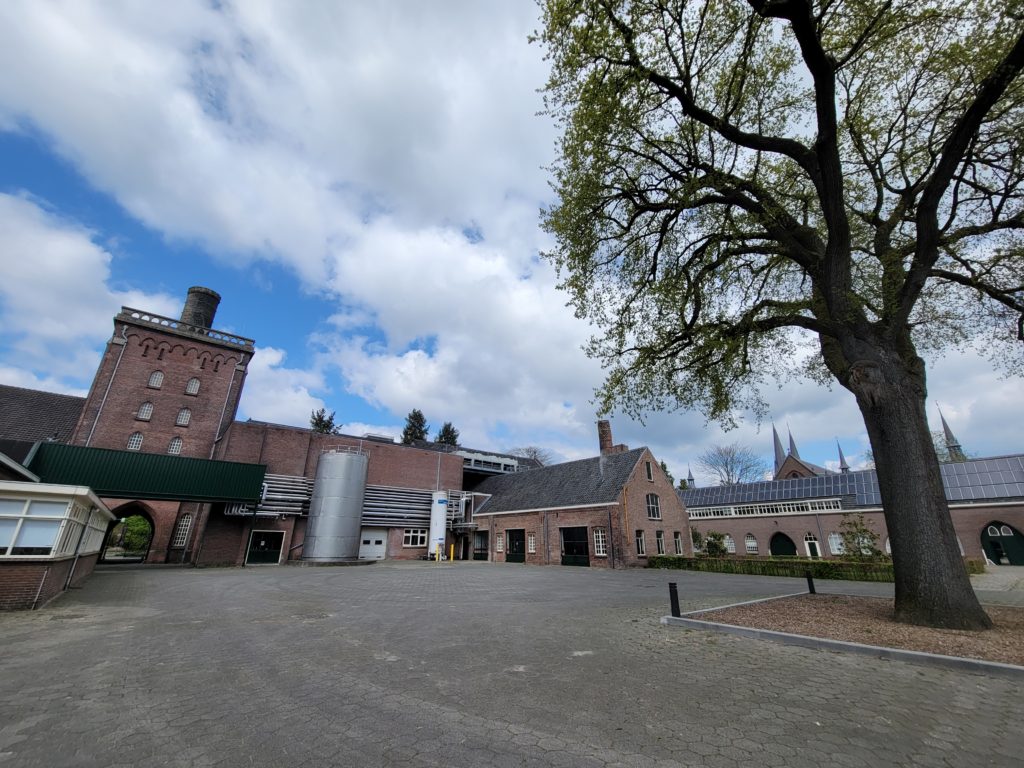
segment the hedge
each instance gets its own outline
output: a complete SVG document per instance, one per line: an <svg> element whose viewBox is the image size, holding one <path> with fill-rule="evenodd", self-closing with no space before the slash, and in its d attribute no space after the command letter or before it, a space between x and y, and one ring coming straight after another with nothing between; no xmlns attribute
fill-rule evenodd
<svg viewBox="0 0 1024 768"><path fill-rule="evenodd" d="M784 558L764 557L754 558L732 557L719 558L703 557L692 558L668 555L656 555L648 558L648 567L738 574L795 577L804 577L809 571L813 577L823 579L887 582L894 581L892 561L888 559L876 562L859 562L825 559ZM965 563L969 574L985 572L983 561L967 559Z"/></svg>

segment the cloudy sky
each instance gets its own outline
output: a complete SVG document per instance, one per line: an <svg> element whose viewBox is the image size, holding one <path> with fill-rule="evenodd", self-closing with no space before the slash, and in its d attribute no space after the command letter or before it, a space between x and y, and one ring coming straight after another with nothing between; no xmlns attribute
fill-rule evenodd
<svg viewBox="0 0 1024 768"><path fill-rule="evenodd" d="M553 160L556 131L538 112L546 70L542 50L526 41L538 20L533 0L367 2L178 0L174 3L7 0L0 4L0 383L84 395L122 304L177 317L189 285L208 285L223 296L215 325L257 340L239 416L305 426L311 410L324 406L352 433L398 433L409 409L421 408L434 429L450 419L467 445L491 450L536 443L566 460L594 454L597 445L592 394L602 371L579 350L590 331L565 305L549 266L537 256L549 244L538 226L538 210L552 199L545 167ZM985 456L1020 451L1024 407L1019 380L1001 381L980 358L967 353L931 362L930 391L968 451ZM851 461L868 446L852 396L806 383L766 392L779 431L790 425L805 459L835 464L837 437ZM750 421L726 435L695 413L651 414L643 424L612 418L616 441L651 446L677 476L710 444L739 440L770 456L771 426Z"/></svg>

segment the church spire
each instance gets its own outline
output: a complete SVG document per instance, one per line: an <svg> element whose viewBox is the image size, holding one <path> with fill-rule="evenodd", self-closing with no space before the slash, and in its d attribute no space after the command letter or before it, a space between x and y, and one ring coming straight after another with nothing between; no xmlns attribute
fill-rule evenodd
<svg viewBox="0 0 1024 768"><path fill-rule="evenodd" d="M696 487L695 479L688 464L687 487L692 489Z"/></svg>
<svg viewBox="0 0 1024 768"><path fill-rule="evenodd" d="M774 423L771 429L773 429L774 451L775 466L774 467L776 474L779 471L786 458L780 438Z"/></svg>
<svg viewBox="0 0 1024 768"><path fill-rule="evenodd" d="M787 430L789 434L789 454L795 458L800 459L800 456L795 443L791 430L790 431L787 424Z"/></svg>
<svg viewBox="0 0 1024 768"><path fill-rule="evenodd" d="M839 442L837 438L837 445L839 456L840 463L839 466L840 472L844 474L849 473L850 468L846 460Z"/></svg>
<svg viewBox="0 0 1024 768"><path fill-rule="evenodd" d="M967 458L963 451L961 446L945 419L940 407L936 404L940 417L946 449L947 449L950 461L957 462L965 462Z"/></svg>

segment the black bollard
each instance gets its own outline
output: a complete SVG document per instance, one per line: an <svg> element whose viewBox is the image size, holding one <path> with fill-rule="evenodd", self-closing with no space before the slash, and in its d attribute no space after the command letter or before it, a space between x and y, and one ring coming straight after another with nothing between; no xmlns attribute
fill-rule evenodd
<svg viewBox="0 0 1024 768"><path fill-rule="evenodd" d="M809 594L816 594L816 592L812 574L812 572L809 568L806 572L806 577L808 586Z"/></svg>
<svg viewBox="0 0 1024 768"><path fill-rule="evenodd" d="M670 604L670 608L672 617L681 617L681 613L678 594L677 585L675 582L669 582Z"/></svg>

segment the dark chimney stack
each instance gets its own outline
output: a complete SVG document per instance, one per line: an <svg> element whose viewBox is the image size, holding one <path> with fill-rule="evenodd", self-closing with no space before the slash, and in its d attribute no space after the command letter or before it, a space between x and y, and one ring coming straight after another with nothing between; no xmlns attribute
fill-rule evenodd
<svg viewBox="0 0 1024 768"><path fill-rule="evenodd" d="M208 288L197 286L189 288L187 298L180 318L182 323L203 328L212 328L215 315L221 298L219 294Z"/></svg>

